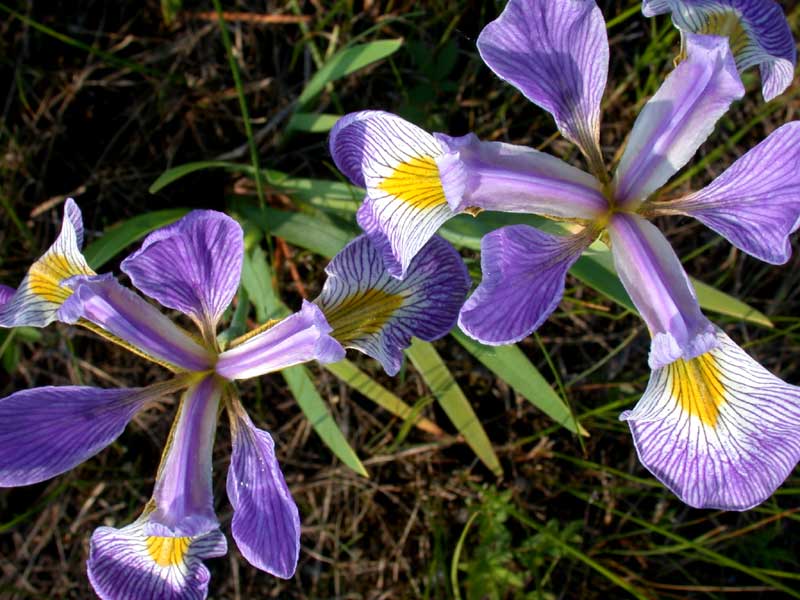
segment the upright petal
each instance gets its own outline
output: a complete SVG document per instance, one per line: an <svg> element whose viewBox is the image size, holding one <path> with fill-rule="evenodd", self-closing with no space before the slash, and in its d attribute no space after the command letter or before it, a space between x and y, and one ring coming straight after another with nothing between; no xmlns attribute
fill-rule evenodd
<svg viewBox="0 0 800 600"><path fill-rule="evenodd" d="M287 579L293 576L298 561L300 545L300 523L299 512L286 483L274 452L274 443L269 433L255 427L243 409L239 408L236 415L229 411L231 421L233 450L227 481L227 493L234 510L232 522L232 534L241 553L252 565L273 575Z"/></svg>
<svg viewBox="0 0 800 600"><path fill-rule="evenodd" d="M26 276L13 295L0 304L0 327L11 327L24 326L43 327L56 320L56 314L59 308L73 292L61 283L75 275L93 275L94 271L89 267L80 251L83 240L83 229L81 213L76 203L70 197L65 204L64 217L60 234L53 245L30 268ZM7 287L3 295L9 292Z"/></svg>
<svg viewBox="0 0 800 600"><path fill-rule="evenodd" d="M762 502L770 496L792 471L800 458L800 388L785 383L759 365L721 331L717 330L718 347L689 361L681 359L654 370L644 395L635 408L622 414L620 418L629 422L640 461L680 499L693 507L732 510L746 510Z"/></svg>
<svg viewBox="0 0 800 600"><path fill-rule="evenodd" d="M637 118L615 176L616 198L618 204L632 210L670 179L674 173L684 166L713 131L717 121L728 109L731 103L743 96L744 91L726 39L721 37L687 34L688 57L671 72L655 95L650 99Z"/></svg>
<svg viewBox="0 0 800 600"><path fill-rule="evenodd" d="M429 241L410 264L403 281L393 278L386 271L379 253L366 236L360 236L351 242L333 258L325 270L329 277L316 301L333 329L331 336L345 346L357 349L381 362L386 372L393 376L401 367L404 348L408 346L413 336L429 341L443 337L453 326L470 285L470 280L462 260L454 248L442 238L436 237Z"/></svg>
<svg viewBox="0 0 800 600"><path fill-rule="evenodd" d="M478 39L478 49L483 60L499 77L518 88L527 98L553 115L562 134L580 147L594 168L602 166L602 155L599 148L600 106L607 79L609 52L605 22L594 0L510 0L499 17L484 28Z"/></svg>
<svg viewBox="0 0 800 600"><path fill-rule="evenodd" d="M329 335L332 330L325 317L316 305L304 300L300 311L289 316L275 324L270 324L262 331L254 335L242 343L220 354L216 367L217 374L229 380L251 378L280 370L290 366L314 360L326 363L342 360L345 353L344 348L333 338Z"/></svg>
<svg viewBox="0 0 800 600"><path fill-rule="evenodd" d="M207 376L187 390L183 397L164 452L157 476L153 496L154 509L145 527L146 534L169 537L192 537L215 529L219 526L214 510L212 478L212 456L222 385L221 381L212 376Z"/></svg>
<svg viewBox="0 0 800 600"><path fill-rule="evenodd" d="M495 211L531 213L560 218L595 220L608 210L608 204L599 181L595 177L548 154L526 147L498 142L482 142L473 134L455 138L436 133L436 138L452 152L463 165L466 173L464 192L458 210L474 207Z"/></svg>
<svg viewBox="0 0 800 600"><path fill-rule="evenodd" d="M397 116L379 111L364 111L347 115L338 121L330 135L330 150L338 168L355 183L367 188L367 200L358 214L358 222L385 255L386 267L393 276L402 277L416 254L446 221L456 214L454 210L460 203L465 174L460 162L430 134Z"/></svg>
<svg viewBox="0 0 800 600"><path fill-rule="evenodd" d="M188 315L205 331L213 331L220 317L230 303L238 287L243 261L243 233L240 225L223 212L198 210L192 212L175 223L151 233L145 240L140 250L128 257L121 265L122 270L129 275L134 286L163 305L180 311Z"/></svg>
<svg viewBox="0 0 800 600"><path fill-rule="evenodd" d="M741 250L764 261L774 264L784 264L791 255L791 246L788 236L800 227L800 120L782 126L771 134L762 142L743 156L704 189L677 200L653 205L656 210L670 213L676 212L694 217L724 237Z"/></svg>
<svg viewBox="0 0 800 600"><path fill-rule="evenodd" d="M202 559L222 556L227 553L227 543L223 534L217 529L195 537L161 537L151 536L146 533L147 515L143 515L137 521L123 528L99 527L92 535L87 569L90 582L94 590L102 600L140 600L145 599L172 600L204 600L207 596L210 574Z"/></svg>
<svg viewBox="0 0 800 600"><path fill-rule="evenodd" d="M499 345L514 343L526 337L543 323L559 304L563 295L566 273L595 237L588 234L564 237L548 234L526 225L513 225L498 229L484 236L481 243L481 263L483 278L479 286L463 306L459 319L459 325L467 334L484 344Z"/></svg>
<svg viewBox="0 0 800 600"><path fill-rule="evenodd" d="M137 411L153 396L144 389L103 389L80 386L44 387L20 391L0 400L0 487L12 487L36 483L66 472L98 453L117 438Z"/></svg>
<svg viewBox="0 0 800 600"><path fill-rule="evenodd" d="M191 371L203 371L211 368L214 356L200 345L188 334L141 297L121 285L110 275L92 277L75 277L69 283L74 292L58 311L58 318L66 323L88 322L97 326L91 329L148 359L173 369L183 369Z"/></svg>
<svg viewBox="0 0 800 600"><path fill-rule="evenodd" d="M792 83L796 61L796 48L790 27L779 4L773 0L644 0L642 9L645 16L653 16L671 12L673 23L683 32L718 35L727 37L734 54L738 69L742 71L759 64L762 80L762 92L765 100L769 101L784 91Z"/></svg>
<svg viewBox="0 0 800 600"><path fill-rule="evenodd" d="M611 220L608 229L610 236L614 261L619 276L640 314L646 323L653 338L649 359L650 368L660 368L680 358L687 360L694 358L712 349L717 343L712 325L701 312L693 288L678 258L666 239L656 227L639 216L617 213Z"/></svg>

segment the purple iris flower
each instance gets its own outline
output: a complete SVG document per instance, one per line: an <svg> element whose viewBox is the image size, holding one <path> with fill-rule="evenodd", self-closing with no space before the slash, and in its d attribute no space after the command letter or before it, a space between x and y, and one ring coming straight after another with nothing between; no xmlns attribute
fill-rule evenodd
<svg viewBox="0 0 800 600"><path fill-rule="evenodd" d="M796 61L796 47L789 25L779 4L773 0L643 0L642 10L644 15L650 17L661 14L671 14L674 25L681 31L682 45L685 51L686 33L713 34L727 37L740 72L758 65L761 74L763 98L768 101L782 93L792 83Z"/></svg>
<svg viewBox="0 0 800 600"><path fill-rule="evenodd" d="M90 458L115 440L138 410L158 398L184 390L157 474L153 495L136 522L121 528L99 527L92 536L88 564L90 582L101 599L205 599L210 575L202 559L223 555L228 548L215 514L212 490L212 452L218 417L224 407L230 422L233 446L226 491L233 507L232 534L241 552L252 565L281 578L291 577L296 569L300 543L300 517L277 461L271 436L253 424L238 397L233 381L255 377L307 361L334 362L342 359L348 346L378 359L390 375L399 371L403 350L414 336L433 341L453 327L469 286L467 272L456 250L441 238L434 238L416 255L403 282L386 274L379 254L364 235L352 241L327 265L327 280L319 297L279 322L267 324L221 348L216 328L239 285L244 250L242 229L236 221L217 211L196 211L147 237L141 248L122 262L122 269L139 290L162 305L187 315L198 327L197 335L181 328L135 292L120 285L111 275L95 275L79 251L83 235L81 213L73 200L67 200L62 231L53 246L33 265L17 290L0 287L0 326L43 326L55 320L83 326L173 371L173 379L139 389L102 389L82 386L46 387L20 391L0 400L0 487L28 485L54 477Z"/></svg>
<svg viewBox="0 0 800 600"><path fill-rule="evenodd" d="M484 61L497 75L554 116L560 132L577 145L586 158L591 175L537 150L498 142L481 142L472 134L458 138L428 133L392 114L370 110L344 116L332 131L329 145L336 164L353 182L366 188L367 196L358 213L358 221L381 251L392 275L405 276L417 252L444 222L459 213L480 210L532 213L568 223L571 235L553 235L523 224L496 229L481 240L483 280L460 311L459 324L466 333L484 344L497 345L520 341L541 325L562 299L566 273L585 249L601 236L610 243L616 270L653 337L649 356L652 378L640 402L620 417L629 423L641 463L689 506L743 510L761 503L783 482L800 458L800 389L783 382L758 365L702 314L690 281L664 235L647 219L661 215L687 215L697 218L745 252L772 264L786 263L791 252L788 237L800 223L800 121L781 126L701 191L668 202L657 199L659 189L691 158L732 103L745 93L726 37L685 33L686 55L639 114L613 178L608 175L599 143L601 102L607 78L609 51L605 22L594 0L511 0L501 15L481 32L477 46Z"/></svg>

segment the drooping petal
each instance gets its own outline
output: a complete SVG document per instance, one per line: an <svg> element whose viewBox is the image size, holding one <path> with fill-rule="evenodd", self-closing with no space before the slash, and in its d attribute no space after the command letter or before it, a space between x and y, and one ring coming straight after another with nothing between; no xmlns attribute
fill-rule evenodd
<svg viewBox="0 0 800 600"><path fill-rule="evenodd" d="M290 366L314 360L325 363L336 362L344 358L345 351L339 342L329 335L332 330L324 315L316 305L304 300L301 310L260 332L238 345L220 354L216 367L217 374L230 380L251 378L280 370Z"/></svg>
<svg viewBox="0 0 800 600"><path fill-rule="evenodd" d="M213 356L188 334L150 304L133 292L122 286L110 275L92 277L75 277L69 283L74 292L58 311L58 319L68 323L76 323L82 319L97 326L94 330L125 346L132 351L167 367L196 371L208 370L213 363Z"/></svg>
<svg viewBox="0 0 800 600"><path fill-rule="evenodd" d="M593 239L590 235L580 235L564 237L548 234L527 225L513 225L498 229L484 236L481 243L481 265L483 276L481 283L464 305L459 316L459 326L469 335L484 344L499 345L514 343L526 337L543 323L558 305L563 295L566 273Z"/></svg>
<svg viewBox="0 0 800 600"><path fill-rule="evenodd" d="M800 122L796 121L782 126L738 160L707 187L686 197L670 202L655 204L656 209L679 212L696 218L748 254L772 264L784 264L791 255L791 246L788 236L800 227Z"/></svg>
<svg viewBox="0 0 800 600"><path fill-rule="evenodd" d="M526 147L497 142L482 142L473 134L456 138L435 133L436 138L452 152L464 167L466 175L464 191L458 210L474 207L495 211L531 213L561 218L596 219L608 210L608 203L604 197L601 184L595 177L548 154Z"/></svg>
<svg viewBox="0 0 800 600"><path fill-rule="evenodd" d="M721 37L687 34L688 58L679 64L668 76L658 91L647 103L637 118L615 176L616 198L618 204L632 210L670 179L674 173L684 166L713 131L717 121L728 109L731 103L743 96L744 90L726 39Z"/></svg>
<svg viewBox="0 0 800 600"><path fill-rule="evenodd" d="M629 422L640 461L684 502L694 507L733 510L746 510L764 501L779 487L800 460L800 388L787 384L770 373L750 357L721 331L717 330L718 347L691 360L679 360L654 371L644 395L635 408L622 414L620 418Z"/></svg>
<svg viewBox="0 0 800 600"><path fill-rule="evenodd" d="M171 537L190 537L199 535L217 528L218 523L214 510L212 479L212 454L222 387L221 382L211 375L187 389L184 395L164 452L157 476L153 496L154 508L144 529L148 535Z"/></svg>
<svg viewBox="0 0 800 600"><path fill-rule="evenodd" d="M190 316L200 328L213 330L222 314L230 303L238 287L242 267L244 246L241 225L220 211L192 211L176 223L151 233L145 240L141 248L122 262L121 268L131 279L134 286L163 305L180 311Z"/></svg>
<svg viewBox="0 0 800 600"><path fill-rule="evenodd" d="M12 487L36 483L66 472L92 457L114 441L122 432L135 413L152 397L142 389L103 389L81 386L43 387L20 391L0 400L0 487Z"/></svg>
<svg viewBox="0 0 800 600"><path fill-rule="evenodd" d="M240 406L236 414L230 412L233 450L227 481L227 493L234 510L231 527L233 536L242 555L254 566L278 577L288 579L294 574L299 556L300 542L300 523L299 512L286 483L274 452L274 443L269 433L255 427Z"/></svg>
<svg viewBox="0 0 800 600"><path fill-rule="evenodd" d="M327 279L320 295L315 301L320 307L333 330L331 335L344 346L357 349L381 362L386 372L393 376L401 367L404 349L409 345L412 335L429 342L443 336L453 327L470 285L468 274L461 258L450 244L438 236L430 240L415 257L402 280L395 279L386 272L379 253L366 236L360 236L348 244L326 267Z"/></svg>
<svg viewBox="0 0 800 600"><path fill-rule="evenodd" d="M149 536L146 532L147 515L143 515L137 521L123 528L99 527L92 535L87 569L90 582L94 590L102 600L140 600L147 599L170 600L204 600L207 596L210 574L202 560L227 554L227 543L224 535L217 529L196 537L163 537Z"/></svg>
<svg viewBox="0 0 800 600"><path fill-rule="evenodd" d="M13 295L4 302L0 302L0 327L13 327L22 326L43 327L56 320L56 314L59 308L73 292L61 283L75 275L93 275L94 271L89 267L80 251L83 240L83 229L81 213L76 203L71 198L66 200L63 220L60 234L52 246L32 265L27 274Z"/></svg>
<svg viewBox="0 0 800 600"><path fill-rule="evenodd" d="M553 115L562 134L578 145L593 165L602 165L602 157L599 146L600 106L607 79L609 52L605 22L594 0L510 0L501 15L482 30L477 43L482 60L502 79L517 87L527 98Z"/></svg>
<svg viewBox="0 0 800 600"><path fill-rule="evenodd" d="M614 261L620 279L648 327L653 338L649 358L650 368L658 369L680 358L687 360L694 358L712 349L717 343L712 325L701 311L692 286L677 256L667 240L655 226L637 215L616 213L611 219L608 229L610 236Z"/></svg>
<svg viewBox="0 0 800 600"><path fill-rule="evenodd" d="M773 0L644 0L642 9L645 16L653 16L671 12L673 24L683 32L724 36L728 38L740 72L759 64L762 80L762 94L767 102L783 92L792 83L796 61L796 48L790 27L780 5Z"/></svg>
<svg viewBox="0 0 800 600"><path fill-rule="evenodd" d="M330 151L339 169L355 183L367 188L367 200L358 214L358 222L378 247L385 251L386 267L393 276L402 277L416 254L444 223L454 215L462 195L465 175L463 167L432 135L395 115L379 111L365 111L350 114L339 120L331 132Z"/></svg>

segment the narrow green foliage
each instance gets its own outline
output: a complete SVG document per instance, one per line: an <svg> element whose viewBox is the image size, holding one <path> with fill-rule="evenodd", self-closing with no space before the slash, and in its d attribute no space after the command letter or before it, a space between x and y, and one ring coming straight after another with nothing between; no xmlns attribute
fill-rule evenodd
<svg viewBox="0 0 800 600"><path fill-rule="evenodd" d="M340 362L321 365L327 370L332 373L352 388L358 391L376 404L403 420L407 420L422 430L435 435L443 435L442 430L428 419L419 416L414 408L405 403L396 395L378 383L349 360L345 359Z"/></svg>
<svg viewBox="0 0 800 600"><path fill-rule="evenodd" d="M359 475L368 476L367 471L346 439L341 429L333 418L324 401L317 391L312 377L307 368L302 365L298 365L280 371L296 401L316 432L332 452L346 465ZM286 316L290 311L280 300L274 290L270 268L263 250L257 248L246 258L243 270L242 283L252 301L260 321Z"/></svg>
<svg viewBox="0 0 800 600"><path fill-rule="evenodd" d="M100 268L119 253L133 243L141 239L154 230L175 222L187 213L189 209L167 209L158 211L142 214L112 226L104 231L101 237L86 246L83 253L89 265L96 270Z"/></svg>
<svg viewBox="0 0 800 600"><path fill-rule="evenodd" d="M301 113L295 113L288 122L287 129L312 133L324 133L330 131L338 120L341 118L341 115L331 114Z"/></svg>
<svg viewBox="0 0 800 600"><path fill-rule="evenodd" d="M399 39L391 40L378 40L345 48L328 59L309 81L297 101L298 109L303 109L319 94L323 91L326 85L391 55L401 47L403 41Z"/></svg>
<svg viewBox="0 0 800 600"><path fill-rule="evenodd" d="M502 468L485 431L473 408L454 378L447 366L430 343L414 339L406 351L407 355L428 385L442 408L467 443L486 466L498 476L502 475Z"/></svg>
<svg viewBox="0 0 800 600"><path fill-rule="evenodd" d="M500 346L485 346L468 337L458 329L454 329L452 335L462 346L498 377L510 385L515 391L558 423L574 433L588 434L573 415L570 408L558 394L557 395L538 370L516 345Z"/></svg>

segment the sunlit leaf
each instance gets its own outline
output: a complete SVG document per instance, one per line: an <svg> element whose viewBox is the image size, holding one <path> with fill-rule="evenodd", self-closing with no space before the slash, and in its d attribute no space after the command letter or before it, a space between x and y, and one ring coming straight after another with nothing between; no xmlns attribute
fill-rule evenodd
<svg viewBox="0 0 800 600"><path fill-rule="evenodd" d="M497 475L502 475L502 468L482 424L471 405L446 365L432 345L414 338L406 353L427 384L448 417L467 443L486 466Z"/></svg>
<svg viewBox="0 0 800 600"><path fill-rule="evenodd" d="M352 46L344 49L333 55L310 79L297 101L300 108L304 107L320 93L330 83L391 55L401 47L403 39L393 39L391 40L378 40Z"/></svg>
<svg viewBox="0 0 800 600"><path fill-rule="evenodd" d="M96 271L112 258L131 244L139 240L154 230L170 224L176 221L187 213L189 209L168 209L142 214L112 226L105 231L100 238L87 245L83 252L89 265Z"/></svg>
<svg viewBox="0 0 800 600"><path fill-rule="evenodd" d="M451 333L454 338L477 359L532 404L563 426L574 433L587 434L586 430L579 424L566 403L552 388L536 368L516 345L498 346L486 346L472 339L459 330L455 328Z"/></svg>

